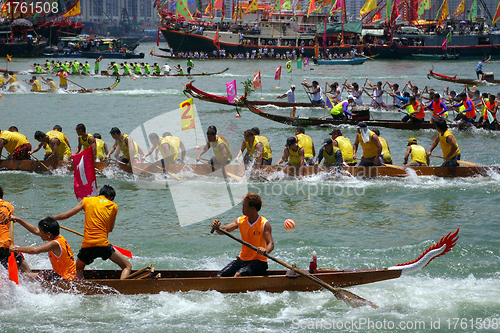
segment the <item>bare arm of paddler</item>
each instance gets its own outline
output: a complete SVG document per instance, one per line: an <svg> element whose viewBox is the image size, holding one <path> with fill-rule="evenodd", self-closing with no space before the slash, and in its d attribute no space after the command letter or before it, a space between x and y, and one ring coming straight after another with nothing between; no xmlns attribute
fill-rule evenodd
<svg viewBox="0 0 500 333"><path fill-rule="evenodd" d="M109 159L113 152L117 149L118 145L117 141L116 139L113 145L109 151L108 151L106 155L106 159Z"/></svg>
<svg viewBox="0 0 500 333"><path fill-rule="evenodd" d="M263 143L260 142L256 144L255 148L256 156L255 155L256 161L256 165L259 166L262 164L262 159L263 147Z"/></svg>
<svg viewBox="0 0 500 333"><path fill-rule="evenodd" d="M239 159L240 159L241 156L246 149L246 140L244 139L236 157L234 160L236 163L242 164ZM280 98L279 96L278 98Z"/></svg>
<svg viewBox="0 0 500 333"><path fill-rule="evenodd" d="M381 156L382 150L382 146L378 137L376 134L373 134L371 138L371 140L375 145L377 148L377 152L373 162L374 165L378 165L379 163L379 157Z"/></svg>
<svg viewBox="0 0 500 333"><path fill-rule="evenodd" d="M289 152L287 148L284 148L284 151L282 157L280 159L275 165L276 166L280 165L283 161L284 162L288 161L289 156Z"/></svg>
<svg viewBox="0 0 500 333"><path fill-rule="evenodd" d="M54 219L59 221L60 220L64 220L69 218L75 215L83 209L83 204L82 206L83 200L74 207L66 212L53 216Z"/></svg>
<svg viewBox="0 0 500 333"><path fill-rule="evenodd" d="M352 159L353 161L356 160L356 157L359 144L359 140L357 135L356 134L356 138L353 144L353 155Z"/></svg>
<svg viewBox="0 0 500 333"><path fill-rule="evenodd" d="M6 144L8 143L8 141L2 138L0 140L0 157L4 147L4 144Z"/></svg>
<svg viewBox="0 0 500 333"><path fill-rule="evenodd" d="M196 158L196 160L198 163L201 159L201 156L207 152L210 148L210 144L208 140L207 139L207 143L206 144L200 152Z"/></svg>
<svg viewBox="0 0 500 333"><path fill-rule="evenodd" d="M184 162L186 154L186 150L185 146L182 141L181 139L180 142L179 148L181 151L181 161Z"/></svg>
<svg viewBox="0 0 500 333"><path fill-rule="evenodd" d="M451 147L450 151L447 156L444 156L445 161L449 161L453 155L454 155L458 148L458 146L455 139L452 135L450 135L446 137L446 141Z"/></svg>
<svg viewBox="0 0 500 333"><path fill-rule="evenodd" d="M57 148L60 143L59 139L55 138L54 138L49 141L49 144L52 150L52 153L49 158L57 158Z"/></svg>
<svg viewBox="0 0 500 333"><path fill-rule="evenodd" d="M15 216L11 216L10 220L18 223L32 233L39 236L44 240L49 240L48 242L40 246L30 247L21 247L13 245L10 246L10 252L19 252L31 254L37 254L47 252L53 252L56 256L60 256L62 251L59 245L56 241L51 241L47 236L47 232L42 235L39 228Z"/></svg>

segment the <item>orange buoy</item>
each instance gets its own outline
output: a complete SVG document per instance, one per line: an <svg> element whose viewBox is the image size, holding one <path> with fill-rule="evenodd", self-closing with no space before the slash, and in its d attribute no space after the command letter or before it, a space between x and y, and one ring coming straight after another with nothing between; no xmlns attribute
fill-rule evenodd
<svg viewBox="0 0 500 333"><path fill-rule="evenodd" d="M135 81L136 79L134 76L133 80Z"/></svg>
<svg viewBox="0 0 500 333"><path fill-rule="evenodd" d="M238 112L235 116L237 118L241 118L241 116Z"/></svg>
<svg viewBox="0 0 500 333"><path fill-rule="evenodd" d="M476 89L476 85L475 86L474 84L473 89Z"/></svg>
<svg viewBox="0 0 500 333"><path fill-rule="evenodd" d="M291 229L295 228L295 224L294 220L290 219L286 219L284 222L284 228L287 229Z"/></svg>

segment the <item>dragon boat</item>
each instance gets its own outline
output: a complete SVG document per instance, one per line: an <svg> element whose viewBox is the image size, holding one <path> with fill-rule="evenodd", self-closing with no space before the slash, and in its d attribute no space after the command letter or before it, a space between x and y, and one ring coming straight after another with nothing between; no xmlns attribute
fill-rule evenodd
<svg viewBox="0 0 500 333"><path fill-rule="evenodd" d="M433 78L438 80L456 83L461 84L466 84L471 86L476 85L500 84L500 80L495 80L493 75L492 74L492 73L485 75L484 80L470 79L465 79L457 78L457 75L453 76L453 77L440 74L434 72L431 69L427 75L429 79Z"/></svg>
<svg viewBox="0 0 500 333"><path fill-rule="evenodd" d="M36 93L54 93L58 91L61 91L67 93L91 93L101 91L108 91L112 90L117 86L120 81L120 77L116 77L114 84L109 87L103 88L86 89L86 88L79 89L59 90L54 91L48 90L31 91L29 92Z"/></svg>

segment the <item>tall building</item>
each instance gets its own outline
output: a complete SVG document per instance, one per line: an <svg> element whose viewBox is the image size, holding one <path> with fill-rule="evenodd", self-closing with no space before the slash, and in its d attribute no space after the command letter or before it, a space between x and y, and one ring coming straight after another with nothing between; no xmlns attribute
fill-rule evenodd
<svg viewBox="0 0 500 333"><path fill-rule="evenodd" d="M118 24L125 8L130 21L136 18L137 22L155 20L158 18L156 8L153 8L153 0L88 0L84 1L81 1L81 21L94 22L112 21Z"/></svg>

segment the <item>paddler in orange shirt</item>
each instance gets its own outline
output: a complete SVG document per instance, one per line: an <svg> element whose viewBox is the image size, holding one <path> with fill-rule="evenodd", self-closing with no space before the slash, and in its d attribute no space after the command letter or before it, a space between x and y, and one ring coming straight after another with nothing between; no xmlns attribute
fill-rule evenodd
<svg viewBox="0 0 500 333"><path fill-rule="evenodd" d="M272 235L272 228L268 220L259 214L262 204L262 199L257 193L248 192L244 198L242 205L242 211L243 215L235 219L230 223L224 226L217 220L213 220L211 225L213 229L217 227L228 232L240 229L241 239L257 247L257 252L243 245L238 257L219 272L218 276L224 277L257 276L265 275L268 268L267 257L263 254L272 252L274 248L274 243ZM217 234L223 234L218 229Z"/></svg>
<svg viewBox="0 0 500 333"><path fill-rule="evenodd" d="M121 267L122 271L120 279L125 279L130 273L132 267L129 261L122 254L115 250L108 240L108 234L113 231L118 210L117 204L113 202L116 194L115 190L109 185L105 185L100 189L99 196L95 197L85 197L78 205L66 212L52 217L56 220L64 220L73 216L82 210L85 210L85 221L84 234L81 248L78 254L76 263L77 279L83 279L83 273L85 266L91 264L95 259L99 257L105 260L109 259Z"/></svg>
<svg viewBox="0 0 500 333"><path fill-rule="evenodd" d="M72 250L65 238L60 233L60 228L58 223L53 217L46 217L40 220L37 227L13 215L10 220L18 223L32 233L41 237L46 243L40 246L21 247L13 245L10 246L10 252L20 252L30 254L37 254L47 252L52 265L53 271L43 271L36 275L40 280L60 280L58 279L73 280L76 278L76 270L74 258Z"/></svg>

